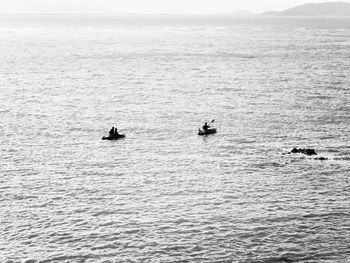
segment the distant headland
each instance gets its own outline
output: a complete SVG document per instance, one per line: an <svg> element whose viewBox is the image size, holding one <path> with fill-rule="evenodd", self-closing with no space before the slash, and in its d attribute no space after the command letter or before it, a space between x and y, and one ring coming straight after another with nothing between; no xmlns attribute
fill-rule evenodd
<svg viewBox="0 0 350 263"><path fill-rule="evenodd" d="M324 2L322 3L310 3L298 6L282 11L271 11L262 13L262 15L267 16L350 16L350 3L346 2Z"/></svg>

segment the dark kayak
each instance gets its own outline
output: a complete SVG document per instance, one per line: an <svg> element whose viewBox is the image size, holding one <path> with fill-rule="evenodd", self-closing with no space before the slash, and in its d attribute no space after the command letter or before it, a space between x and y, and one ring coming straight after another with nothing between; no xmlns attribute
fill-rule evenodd
<svg viewBox="0 0 350 263"><path fill-rule="evenodd" d="M116 140L121 139L127 137L123 134L117 134L119 135L115 135L106 137L105 136L101 139L104 140Z"/></svg>
<svg viewBox="0 0 350 263"><path fill-rule="evenodd" d="M207 135L214 134L218 131L217 130L216 128L212 128L205 130L199 129L198 134L199 135L204 136L202 135Z"/></svg>

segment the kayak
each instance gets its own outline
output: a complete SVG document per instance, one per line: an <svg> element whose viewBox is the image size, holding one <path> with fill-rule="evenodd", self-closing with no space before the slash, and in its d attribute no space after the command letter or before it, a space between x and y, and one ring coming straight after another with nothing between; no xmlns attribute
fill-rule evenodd
<svg viewBox="0 0 350 263"><path fill-rule="evenodd" d="M123 134L117 134L119 135L115 135L106 137L105 136L101 139L104 140L116 140L121 139L127 137Z"/></svg>
<svg viewBox="0 0 350 263"><path fill-rule="evenodd" d="M214 134L218 131L217 130L216 128L210 128L206 130L199 129L198 134L199 135L204 136L202 135L207 135Z"/></svg>

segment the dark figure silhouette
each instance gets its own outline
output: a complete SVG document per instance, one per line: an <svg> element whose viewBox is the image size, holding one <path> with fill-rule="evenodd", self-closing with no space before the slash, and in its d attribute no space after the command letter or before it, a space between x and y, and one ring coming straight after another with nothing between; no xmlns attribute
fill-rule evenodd
<svg viewBox="0 0 350 263"><path fill-rule="evenodd" d="M102 140L116 140L121 139L126 137L125 134L120 134L118 133L118 129L113 126L109 132L109 136L107 138L106 136L102 137Z"/></svg>
<svg viewBox="0 0 350 263"><path fill-rule="evenodd" d="M203 130L206 131L210 128L210 127L207 122L206 122L203 127Z"/></svg>
<svg viewBox="0 0 350 263"><path fill-rule="evenodd" d="M112 136L115 134L115 130L114 125L110 131L109 130L109 135Z"/></svg>

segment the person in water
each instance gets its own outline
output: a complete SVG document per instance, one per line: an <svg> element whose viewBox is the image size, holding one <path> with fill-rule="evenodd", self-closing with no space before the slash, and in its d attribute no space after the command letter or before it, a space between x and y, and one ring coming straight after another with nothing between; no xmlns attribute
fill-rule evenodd
<svg viewBox="0 0 350 263"><path fill-rule="evenodd" d="M210 128L210 127L207 122L206 122L203 127L203 130L206 131Z"/></svg>

